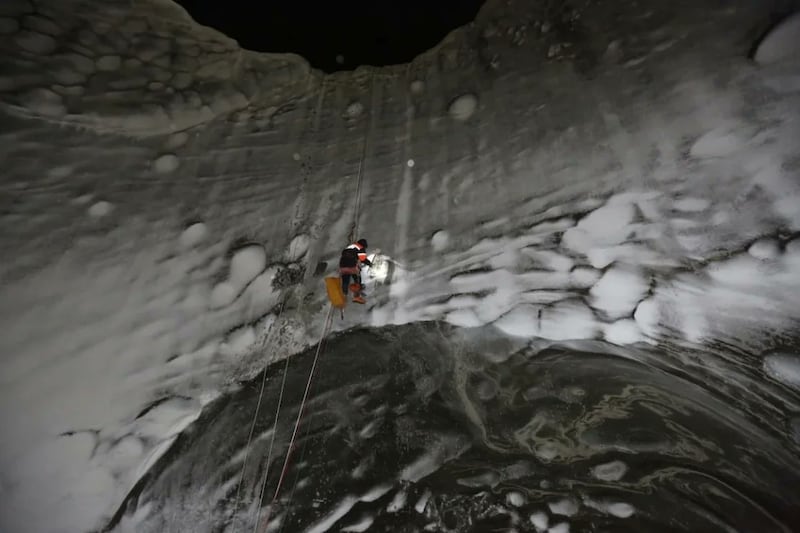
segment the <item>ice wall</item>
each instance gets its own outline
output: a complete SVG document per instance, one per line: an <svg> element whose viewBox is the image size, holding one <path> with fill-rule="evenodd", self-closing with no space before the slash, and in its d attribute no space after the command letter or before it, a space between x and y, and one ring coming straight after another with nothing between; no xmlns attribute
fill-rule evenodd
<svg viewBox="0 0 800 533"><path fill-rule="evenodd" d="M222 388L264 364L264 346L270 357L283 357L319 334L324 302L317 271L320 262L332 263L352 228L358 203L358 225L371 242L398 260L397 282L367 310L342 325L440 318L466 326L490 323L517 337L604 338L612 342L720 341L764 351L798 324L800 200L798 177L800 85L797 63L774 42L752 61L746 55L773 15L797 7L797 1L695 2L565 6L561 2L489 1L473 25L459 30L410 65L321 76L297 57L249 53L215 31L196 26L183 11L165 0L104 2L9 0L0 3L0 151L4 165L0 189L3 259L0 269L1 376L0 529L7 531L85 531L101 525L147 466ZM361 155L364 169L360 202L356 194Z"/></svg>

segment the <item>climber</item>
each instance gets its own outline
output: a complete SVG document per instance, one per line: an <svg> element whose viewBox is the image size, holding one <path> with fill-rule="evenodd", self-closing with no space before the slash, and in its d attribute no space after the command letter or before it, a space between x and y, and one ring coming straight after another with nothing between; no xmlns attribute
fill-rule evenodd
<svg viewBox="0 0 800 533"><path fill-rule="evenodd" d="M355 243L351 244L342 251L339 267L342 284L342 290L346 297L349 288L353 290L353 302L362 304L366 303L364 296L363 287L361 277L361 270L362 264L370 268L372 264L367 257L366 249L367 245L366 239L360 239ZM349 284L352 277L353 283Z"/></svg>

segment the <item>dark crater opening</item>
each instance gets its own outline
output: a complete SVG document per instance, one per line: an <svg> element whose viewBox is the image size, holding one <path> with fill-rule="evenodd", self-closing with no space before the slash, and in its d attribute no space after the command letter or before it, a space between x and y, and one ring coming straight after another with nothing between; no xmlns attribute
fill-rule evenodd
<svg viewBox="0 0 800 533"><path fill-rule="evenodd" d="M437 44L451 31L473 20L484 0L347 0L340 2L286 2L247 0L175 0L200 24L214 28L239 42L243 48L255 51L278 53L295 53L305 58L314 67L326 72L350 70L362 65L381 66L405 63Z"/></svg>

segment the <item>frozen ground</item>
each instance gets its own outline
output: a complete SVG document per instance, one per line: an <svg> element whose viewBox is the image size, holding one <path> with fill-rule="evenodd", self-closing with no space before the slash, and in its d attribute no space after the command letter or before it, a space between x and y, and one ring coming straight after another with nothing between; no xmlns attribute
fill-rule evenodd
<svg viewBox="0 0 800 533"><path fill-rule="evenodd" d="M79 532L102 526L143 473L211 399L264 366L264 350L277 360L316 340L325 314L321 275L330 271L354 221L359 160L365 153L358 228L392 260L390 283L372 289L368 307L351 309L337 328L439 319L464 327L491 325L515 339L604 339L615 344L724 344L755 354L751 371L796 390L799 354L789 347L800 317L800 70L790 47L798 24L791 19L747 59L748 47L775 13L797 2L693 2L679 8L656 1L554 14L525 2L489 2L472 28L460 30L410 65L322 77L297 57L250 54L219 34L193 26L184 13L166 0L134 3L12 0L0 4L0 53L10 59L0 78L2 178L0 204L2 219L0 420L5 434L0 447L0 529L7 531ZM790 421L798 412L786 404L779 415Z"/></svg>
<svg viewBox="0 0 800 533"><path fill-rule="evenodd" d="M138 485L110 525L115 533L252 531L260 523L260 531L448 531L454 533L493 531L612 531L616 532L795 531L800 495L791 489L800 481L800 465L793 442L772 410L797 401L780 384L738 374L728 351L681 349L683 356L729 364L725 376L690 369L650 346L620 347L597 341L522 343L488 327L464 330L434 321L407 325L353 330L328 339L282 491L272 500L314 348L292 357L285 374L282 362L268 368L263 405L276 406L284 378L287 383L279 417L263 410L255 425L255 445L247 447L254 402L261 395L261 376L214 402ZM257 504L263 483L271 516Z"/></svg>

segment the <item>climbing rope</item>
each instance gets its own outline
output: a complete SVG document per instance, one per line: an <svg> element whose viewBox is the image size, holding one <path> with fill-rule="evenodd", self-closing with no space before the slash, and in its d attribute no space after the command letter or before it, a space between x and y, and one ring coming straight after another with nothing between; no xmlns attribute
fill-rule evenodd
<svg viewBox="0 0 800 533"><path fill-rule="evenodd" d="M242 484L246 470L250 450L263 399L263 395L265 390L267 371L265 367L260 386L259 394L256 407L248 436L242 467L237 485L235 501L234 502L234 512L231 523L235 529L238 515ZM285 389L285 384L288 371L289 359L287 356L286 360L280 390L278 402L273 425L273 430L269 446L264 479L268 474L277 431L277 424L280 412ZM286 306L286 297L281 304L275 319L264 342L265 349L269 347L272 337L281 316ZM263 496L263 488L258 501L260 502Z"/></svg>
<svg viewBox="0 0 800 533"><path fill-rule="evenodd" d="M333 311L333 305L329 306L325 323L316 350L302 399L299 407L298 412L281 471L273 496L266 513L261 531L266 531L270 516L273 508L278 499L288 468L298 431L301 423L309 393L319 358L324 341L328 334L332 323ZM256 528L259 522L261 511L261 507L259 506L256 522ZM266 484L266 476L264 481Z"/></svg>
<svg viewBox="0 0 800 533"><path fill-rule="evenodd" d="M235 529L241 493L241 488L245 473L250 450L264 394L267 374L267 368L265 367L262 377L256 408L250 429L241 471L237 485L236 495L234 505L234 513L232 523ZM272 336L275 330L285 306L285 300L281 305L264 344L268 347ZM278 410L282 400L286 374L286 370L288 370L288 358L286 359L287 367L284 371L283 381L280 392L279 405ZM273 431L270 447L270 455L271 453L276 431ZM277 421L277 412L276 414L276 423ZM269 460L266 465L269 466Z"/></svg>
<svg viewBox="0 0 800 533"><path fill-rule="evenodd" d="M278 403L273 422L273 430L270 441L264 473L262 479L259 483L260 487L258 499L257 509L260 509L260 502L263 501L263 497L270 468L275 441L276 439L278 423L284 395L286 380L288 373L289 361L290 357L286 357L279 395ZM254 525L254 531L256 530L258 522L258 516L259 510Z"/></svg>
<svg viewBox="0 0 800 533"><path fill-rule="evenodd" d="M323 344L332 324L333 306L329 307L320 339L318 343L309 376L299 410L276 489L264 519L262 531L266 530L272 510L279 496L287 471L294 445L305 408L311 385ZM289 358L287 357L280 389L278 403L273 424L273 431L268 452L266 466L259 493L256 518L253 531L258 532L261 515L261 504L265 492L275 439L277 432L277 427L284 394ZM357 176L356 201L354 211L354 219L348 241L353 242L356 238L360 213L364 163L367 153L370 121L367 121L367 129L364 138ZM242 472L237 487L236 504L233 523L235 528L235 523L240 491L248 455L263 396L266 379L266 368L263 376L256 409L248 440ZM374 87L374 75L370 80L370 102L372 98ZM278 318L284 309L282 305Z"/></svg>
<svg viewBox="0 0 800 533"><path fill-rule="evenodd" d="M357 237L358 224L360 213L360 205L363 176L363 168L366 157L368 145L369 131L371 117L370 113L370 118L366 122L366 130L363 143L361 156L359 163L357 178L356 200L353 224L348 238L349 242L354 242ZM370 84L370 103L372 99L374 87L374 77L371 77Z"/></svg>

